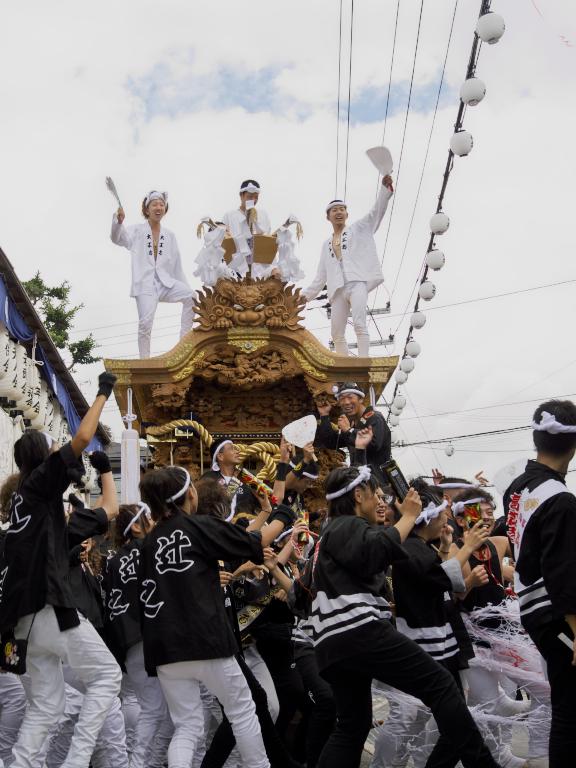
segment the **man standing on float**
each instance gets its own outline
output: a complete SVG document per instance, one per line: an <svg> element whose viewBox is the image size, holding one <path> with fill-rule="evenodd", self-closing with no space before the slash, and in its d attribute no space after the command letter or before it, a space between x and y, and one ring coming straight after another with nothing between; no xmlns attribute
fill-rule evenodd
<svg viewBox="0 0 576 768"><path fill-rule="evenodd" d="M241 183L239 193L241 206L226 213L222 220L228 231L235 241L237 249L229 266L243 277L247 272L251 262L253 251L253 234L270 234L271 225L267 212L256 207L258 202L261 190L258 182L249 178ZM255 278L269 277L276 265L252 263L251 276Z"/></svg>
<svg viewBox="0 0 576 768"><path fill-rule="evenodd" d="M149 358L152 327L158 302L182 302L182 307L180 338L192 329L194 313L194 292L190 287L183 270L177 242L174 234L161 226L161 220L168 211L167 192L151 191L142 201L142 214L147 222L126 227L122 224L126 216L121 206L113 216L111 232L111 242L126 248L131 252L132 262L132 273L131 294L136 300L139 318L138 333L139 358Z"/></svg>
<svg viewBox="0 0 576 768"><path fill-rule="evenodd" d="M358 357L369 357L369 338L366 319L368 294L384 281L374 236L381 223L393 190L391 177L387 174L382 181L382 188L373 207L366 216L346 227L348 212L346 203L342 200L333 200L327 205L326 216L333 228L333 235L323 244L317 274L310 286L301 292L308 302L315 298L326 284L331 308L331 332L336 354L348 356L349 352L345 337L347 319L351 312L358 343Z"/></svg>

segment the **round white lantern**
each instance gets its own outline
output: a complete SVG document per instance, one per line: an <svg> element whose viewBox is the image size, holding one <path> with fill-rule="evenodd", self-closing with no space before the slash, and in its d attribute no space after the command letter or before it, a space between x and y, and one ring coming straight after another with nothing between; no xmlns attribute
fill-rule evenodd
<svg viewBox="0 0 576 768"><path fill-rule="evenodd" d="M405 384L408 379L408 373L400 369L396 371L395 375L395 379L398 384Z"/></svg>
<svg viewBox="0 0 576 768"><path fill-rule="evenodd" d="M454 446L452 444L448 444L445 449L445 452L446 456L450 457L454 455L455 450Z"/></svg>
<svg viewBox="0 0 576 768"><path fill-rule="evenodd" d="M411 326L416 329L420 329L423 328L426 322L426 317L424 313L419 311L415 311L411 316Z"/></svg>
<svg viewBox="0 0 576 768"><path fill-rule="evenodd" d="M486 85L480 78L473 77L466 80L462 85L460 91L460 97L463 103L469 106L474 106L480 103L486 94Z"/></svg>
<svg viewBox="0 0 576 768"><path fill-rule="evenodd" d="M394 398L393 402L393 406L397 408L402 409L406 406L406 398L401 394L397 394Z"/></svg>
<svg viewBox="0 0 576 768"><path fill-rule="evenodd" d="M460 156L465 156L469 154L473 146L473 139L471 134L467 131L463 130L459 130L454 133L450 141L450 148L455 155Z"/></svg>
<svg viewBox="0 0 576 768"><path fill-rule="evenodd" d="M410 357L406 357L401 360L400 364L400 368L402 372L409 373L414 370L415 364L414 360Z"/></svg>
<svg viewBox="0 0 576 768"><path fill-rule="evenodd" d="M488 12L479 18L476 27L476 33L484 43L493 44L498 42L504 33L505 29L505 23L503 17L496 13L492 12Z"/></svg>
<svg viewBox="0 0 576 768"><path fill-rule="evenodd" d="M397 427L400 423L400 419L398 415L392 414L391 414L388 419L388 423L393 427Z"/></svg>
<svg viewBox="0 0 576 768"><path fill-rule="evenodd" d="M430 281L426 280L420 284L419 291L419 296L424 300L429 301L435 296L436 292L436 288L434 284Z"/></svg>
<svg viewBox="0 0 576 768"><path fill-rule="evenodd" d="M445 233L448 230L450 222L449 218L446 214L442 213L437 213L433 215L430 221L430 229L433 234L438 235Z"/></svg>
<svg viewBox="0 0 576 768"><path fill-rule="evenodd" d="M421 345L416 341L412 340L407 343L406 348L406 354L411 358L416 358L421 352Z"/></svg>
<svg viewBox="0 0 576 768"><path fill-rule="evenodd" d="M393 404L392 405L390 409L391 413L395 415L400 416L402 409L397 407Z"/></svg>
<svg viewBox="0 0 576 768"><path fill-rule="evenodd" d="M445 256L443 252L437 249L433 249L427 253L426 258L426 265L431 269L435 271L440 270L444 266L445 262Z"/></svg>

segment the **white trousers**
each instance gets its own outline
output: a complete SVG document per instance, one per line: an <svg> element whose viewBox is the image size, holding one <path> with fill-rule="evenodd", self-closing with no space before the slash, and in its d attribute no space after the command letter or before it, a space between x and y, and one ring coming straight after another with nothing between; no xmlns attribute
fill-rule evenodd
<svg viewBox="0 0 576 768"><path fill-rule="evenodd" d="M12 757L12 748L18 737L19 731L26 711L26 695L19 677L10 673L2 673L0 677L0 766L3 760L6 768L11 765Z"/></svg>
<svg viewBox="0 0 576 768"><path fill-rule="evenodd" d="M165 699L158 678L149 677L144 666L143 643L140 642L128 650L125 663L128 678L131 683L140 707L140 713L136 726L135 740L130 763L131 768L147 768L151 761L151 752L155 740L164 741L167 747L172 735L173 729Z"/></svg>
<svg viewBox="0 0 576 768"><path fill-rule="evenodd" d="M251 645L244 649L244 656L246 663L266 693L268 704L268 708L273 721L276 722L279 714L280 705L272 676L263 658L254 645Z"/></svg>
<svg viewBox="0 0 576 768"><path fill-rule="evenodd" d="M245 768L269 768L269 762L267 758L252 696L245 678L235 657L181 662L158 666L157 672L175 729L168 753L168 768L189 768L204 728L203 709L200 694L200 681L219 699L231 725Z"/></svg>
<svg viewBox="0 0 576 768"><path fill-rule="evenodd" d="M135 296L139 315L138 336L139 355L141 359L150 357L150 348L152 328L155 314L159 302L176 303L182 303L180 338L190 331L193 325L195 292L186 284L177 281L172 288L165 287L155 275L153 293Z"/></svg>
<svg viewBox="0 0 576 768"><path fill-rule="evenodd" d="M96 631L87 619L80 617L80 626L61 632L52 606L47 605L37 613L29 636L27 659L27 667L30 683L30 701L20 732L18 740L13 749L13 768L30 768L35 757L41 749L51 727L59 722L64 712L66 700L62 661L68 664L86 687L86 692L67 758L62 768L88 768L98 733L120 688L121 674L119 667ZM19 621L15 631L16 637L26 637L33 618L30 614Z"/></svg>
<svg viewBox="0 0 576 768"><path fill-rule="evenodd" d="M369 336L367 328L367 305L368 295L366 282L360 281L345 282L343 287L338 289L331 300L331 332L336 354L343 355L349 354L345 336L348 317L351 313L358 344L358 357L369 357Z"/></svg>

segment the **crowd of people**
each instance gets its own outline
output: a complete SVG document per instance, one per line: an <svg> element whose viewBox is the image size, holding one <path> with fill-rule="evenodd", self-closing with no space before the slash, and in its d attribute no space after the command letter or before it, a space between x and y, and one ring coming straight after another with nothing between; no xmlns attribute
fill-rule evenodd
<svg viewBox="0 0 576 768"><path fill-rule="evenodd" d="M330 405L319 405L317 438L299 451L282 439L274 486L257 490L239 474L240 456L232 438L214 442L211 469L195 482L186 467L151 468L142 473L139 504L119 506L108 456L96 451L89 458L99 475L102 495L91 509L69 492L85 471L79 459L94 435L115 377L101 374L98 395L71 441L58 449L43 433L27 431L14 446L18 473L7 480L0 494L4 522L0 566L0 623L3 672L0 676L0 767L47 768L208 768L240 766L247 768L357 768L368 739L374 768L472 766L569 768L576 753L576 647L576 500L564 480L576 448L576 405L554 400L537 407L533 424L536 457L504 495L504 516L495 519L496 503L488 484L435 475L411 479L408 490L389 482L390 434L382 414L364 405L364 391L355 383L342 384L337 394L341 415L332 422ZM320 483L317 450L342 449L342 462L324 480L325 507L308 509L306 490ZM528 756L517 756L514 736L521 727L528 733Z"/></svg>

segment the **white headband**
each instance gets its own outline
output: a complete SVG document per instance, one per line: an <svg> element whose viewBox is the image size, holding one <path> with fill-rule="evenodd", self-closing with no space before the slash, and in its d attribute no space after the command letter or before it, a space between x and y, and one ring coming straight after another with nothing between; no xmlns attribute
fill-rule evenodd
<svg viewBox="0 0 576 768"><path fill-rule="evenodd" d="M478 486L473 484L467 483L450 482L446 483L440 483L435 486L436 488L445 489L468 489L477 488Z"/></svg>
<svg viewBox="0 0 576 768"><path fill-rule="evenodd" d="M335 200L328 204L328 205L326 209L326 213L327 213L333 208L339 206L344 206L346 209L347 207L346 203L342 200Z"/></svg>
<svg viewBox="0 0 576 768"><path fill-rule="evenodd" d="M261 188L251 183L249 183L249 184L240 188L240 193L246 192L251 193L259 193L261 192Z"/></svg>
<svg viewBox="0 0 576 768"><path fill-rule="evenodd" d="M424 523L427 525L433 520L437 518L444 509L448 506L448 502L445 500L439 505L435 505L432 501L424 508L416 519L414 525L418 525Z"/></svg>
<svg viewBox="0 0 576 768"><path fill-rule="evenodd" d="M365 465L358 468L359 472L357 476L345 487L337 491L325 495L325 499L329 501L338 498L346 494L354 488L370 479L371 475L371 470L369 466Z"/></svg>
<svg viewBox="0 0 576 768"><path fill-rule="evenodd" d="M185 473L185 481L183 487L175 494L166 500L166 503L170 503L175 501L185 494L189 488L191 483L191 478L189 472L183 467L176 467Z"/></svg>
<svg viewBox="0 0 576 768"><path fill-rule="evenodd" d="M346 387L341 390L335 385L332 390L337 399L346 394L355 394L361 397L365 397L365 393L357 387Z"/></svg>
<svg viewBox="0 0 576 768"><path fill-rule="evenodd" d="M154 191L154 190L149 192L145 199L145 206L148 206L151 201L158 199L162 200L166 204L168 200L168 193L164 192Z"/></svg>
<svg viewBox="0 0 576 768"><path fill-rule="evenodd" d="M532 429L536 431L544 431L550 434L563 434L576 433L576 425L565 425L557 421L554 415L550 414L549 412L543 411L541 414L541 419L540 423L532 422Z"/></svg>
<svg viewBox="0 0 576 768"><path fill-rule="evenodd" d="M452 506L452 513L456 516L461 515L464 511L465 507L484 502L490 503L486 498L478 497L468 500L455 502Z"/></svg>
<svg viewBox="0 0 576 768"><path fill-rule="evenodd" d="M140 502L138 504L139 510L137 514L133 517L128 525L125 529L123 533L123 539L127 536L132 527L139 519L143 513L146 513L147 517L151 519L151 513L150 509L146 503Z"/></svg>
<svg viewBox="0 0 576 768"><path fill-rule="evenodd" d="M220 468L217 461L217 457L220 452L226 444L233 444L233 441L229 439L226 439L219 444L214 452L213 457L211 468L213 471L218 472Z"/></svg>

